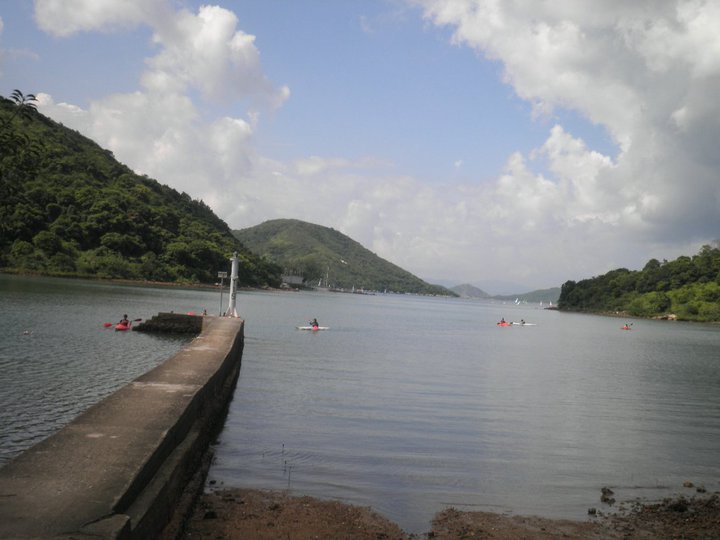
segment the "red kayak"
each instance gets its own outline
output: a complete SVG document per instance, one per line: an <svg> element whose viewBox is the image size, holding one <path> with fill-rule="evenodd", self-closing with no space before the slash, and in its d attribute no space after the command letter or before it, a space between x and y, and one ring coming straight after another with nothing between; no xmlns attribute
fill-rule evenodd
<svg viewBox="0 0 720 540"><path fill-rule="evenodd" d="M119 323L115 325L115 330L118 331L126 331L130 329L130 325L128 324L123 324Z"/></svg>
<svg viewBox="0 0 720 540"><path fill-rule="evenodd" d="M499 326L510 326L513 324L510 322L497 322L499 323L495 323Z"/></svg>

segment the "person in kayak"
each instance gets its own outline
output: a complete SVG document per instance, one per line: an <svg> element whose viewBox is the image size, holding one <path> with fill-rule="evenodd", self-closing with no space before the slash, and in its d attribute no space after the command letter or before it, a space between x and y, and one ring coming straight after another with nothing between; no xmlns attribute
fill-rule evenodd
<svg viewBox="0 0 720 540"><path fill-rule="evenodd" d="M124 314L123 317L117 324L122 325L129 326L130 324L130 322L127 314Z"/></svg>
<svg viewBox="0 0 720 540"><path fill-rule="evenodd" d="M318 328L319 326L319 324L316 318L314 318L310 324L310 326L315 327L313 328Z"/></svg>

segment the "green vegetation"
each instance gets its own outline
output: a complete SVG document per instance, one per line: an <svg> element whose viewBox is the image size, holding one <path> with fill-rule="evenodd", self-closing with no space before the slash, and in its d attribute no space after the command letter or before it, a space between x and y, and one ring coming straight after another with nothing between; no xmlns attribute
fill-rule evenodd
<svg viewBox="0 0 720 540"><path fill-rule="evenodd" d="M357 242L333 229L296 220L279 219L265 222L252 228L234 231L235 236L252 250L285 268L287 273L302 275L307 286L316 286L320 283L331 288L397 292L457 296L441 286L431 285L399 267L375 255Z"/></svg>
<svg viewBox="0 0 720 540"><path fill-rule="evenodd" d="M720 249L706 245L694 257L682 256L671 262L651 259L641 271L631 271L623 268L614 270L602 276L577 282L569 281L562 286L559 302L560 310L600 312L619 312L640 317L663 317L671 315L681 320L706 321L720 321Z"/></svg>
<svg viewBox="0 0 720 540"><path fill-rule="evenodd" d="M241 285L280 285L280 268L260 259L248 251L232 234L228 226L203 203L145 176L139 176L115 160L112 154L78 133L50 120L36 111L34 96L15 91L10 99L0 98L0 267L5 271L35 272L50 275L131 279L186 283L214 283L219 270L229 270L229 257L237 250L241 260L239 281Z"/></svg>

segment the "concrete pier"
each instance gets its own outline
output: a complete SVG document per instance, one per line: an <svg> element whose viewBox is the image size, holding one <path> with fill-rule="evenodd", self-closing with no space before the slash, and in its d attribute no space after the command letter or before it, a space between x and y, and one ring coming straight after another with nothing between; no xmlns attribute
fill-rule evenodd
<svg viewBox="0 0 720 540"><path fill-rule="evenodd" d="M192 476L198 469L209 444L221 425L239 373L244 341L244 324L241 319L205 317L202 333L179 353L86 411L59 432L33 447L0 469L0 538L18 539L39 538L69 539L86 538L120 539L159 538L170 521Z"/></svg>

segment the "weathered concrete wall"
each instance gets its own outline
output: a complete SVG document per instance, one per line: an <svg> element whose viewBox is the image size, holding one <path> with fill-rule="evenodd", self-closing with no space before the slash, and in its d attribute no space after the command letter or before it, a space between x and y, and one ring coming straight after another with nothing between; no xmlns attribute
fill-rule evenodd
<svg viewBox="0 0 720 540"><path fill-rule="evenodd" d="M176 355L89 409L60 431L27 451L0 469L0 538L113 538L158 538L174 512L190 478L197 470L208 446L223 420L239 374L244 340L244 325L241 319L205 317L202 334Z"/></svg>
<svg viewBox="0 0 720 540"><path fill-rule="evenodd" d="M198 334L201 332L204 317L193 315L169 313L160 313L150 319L142 322L138 325L132 327L132 330L143 332L160 332L190 334Z"/></svg>

